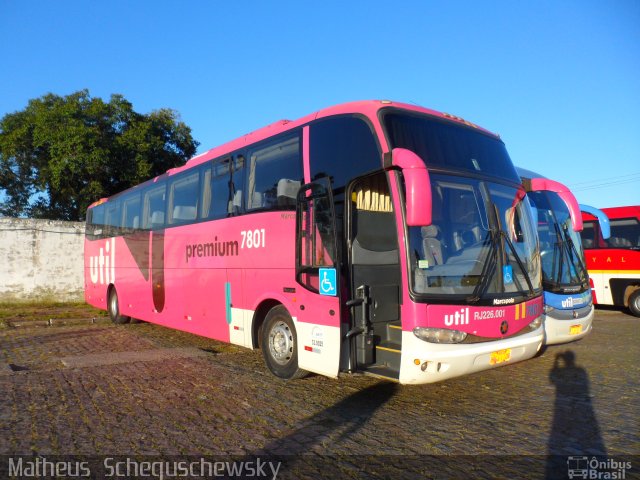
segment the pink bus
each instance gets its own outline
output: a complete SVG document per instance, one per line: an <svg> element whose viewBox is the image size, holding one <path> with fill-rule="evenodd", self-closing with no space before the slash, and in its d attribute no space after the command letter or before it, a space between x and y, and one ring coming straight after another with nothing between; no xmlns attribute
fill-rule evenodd
<svg viewBox="0 0 640 480"><path fill-rule="evenodd" d="M500 138L460 118L419 107L387 101L363 101L325 109L295 121L280 121L190 159L185 165L88 207L85 249L85 294L87 303L106 310L117 324L134 318L251 348L261 348L268 369L279 378L290 379L312 372L336 378L341 372L362 372L404 383L430 383L531 358L539 351L543 339L540 255L528 197Z"/></svg>

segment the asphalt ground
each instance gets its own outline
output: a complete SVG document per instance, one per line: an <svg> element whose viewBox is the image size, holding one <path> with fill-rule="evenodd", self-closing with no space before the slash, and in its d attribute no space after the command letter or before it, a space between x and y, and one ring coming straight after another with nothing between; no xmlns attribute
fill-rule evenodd
<svg viewBox="0 0 640 480"><path fill-rule="evenodd" d="M4 319L0 335L0 476L39 473L41 478L52 472L57 477L130 478L266 478L570 478L635 478L640 470L640 417L639 332L640 320L622 311L598 309L592 334L577 342L549 347L535 359L436 384L407 387L369 377L345 375L336 380L314 375L288 382L273 377L264 366L261 353L145 323L117 326L83 311L78 318L34 322L22 315Z"/></svg>

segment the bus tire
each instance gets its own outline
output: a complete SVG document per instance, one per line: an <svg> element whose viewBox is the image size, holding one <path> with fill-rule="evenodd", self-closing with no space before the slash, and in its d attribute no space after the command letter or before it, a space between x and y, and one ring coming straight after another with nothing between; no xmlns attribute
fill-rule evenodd
<svg viewBox="0 0 640 480"><path fill-rule="evenodd" d="M637 317L640 317L640 289L636 289L630 296L628 302L629 308L632 314Z"/></svg>
<svg viewBox="0 0 640 480"><path fill-rule="evenodd" d="M274 307L267 313L262 330L262 339L261 348L266 365L273 374L278 377L287 380L295 379L303 377L308 373L298 367L297 344L297 337L293 320L284 306L279 305Z"/></svg>
<svg viewBox="0 0 640 480"><path fill-rule="evenodd" d="M115 324L125 324L130 321L130 317L128 316L121 315L119 309L119 302L115 286L110 291L108 299L108 306L107 304L108 311L111 321Z"/></svg>

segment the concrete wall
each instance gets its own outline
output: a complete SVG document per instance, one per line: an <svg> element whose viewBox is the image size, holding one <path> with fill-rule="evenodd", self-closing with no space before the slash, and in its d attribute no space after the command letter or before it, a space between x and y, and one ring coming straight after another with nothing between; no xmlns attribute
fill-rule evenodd
<svg viewBox="0 0 640 480"><path fill-rule="evenodd" d="M71 222L29 219L0 218L0 301L29 300L37 300L42 299L68 301L83 301L84 280L83 275L83 247L85 224L80 222Z"/></svg>

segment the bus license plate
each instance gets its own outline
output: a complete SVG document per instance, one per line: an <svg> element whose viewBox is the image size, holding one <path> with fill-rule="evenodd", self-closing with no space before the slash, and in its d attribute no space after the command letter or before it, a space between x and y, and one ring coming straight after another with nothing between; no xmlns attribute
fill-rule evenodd
<svg viewBox="0 0 640 480"><path fill-rule="evenodd" d="M579 325L572 325L570 328L570 335L574 335L582 333L582 325L578 324Z"/></svg>
<svg viewBox="0 0 640 480"><path fill-rule="evenodd" d="M495 365L509 361L511 357L511 348L496 351L491 353L490 358L490 365Z"/></svg>

